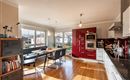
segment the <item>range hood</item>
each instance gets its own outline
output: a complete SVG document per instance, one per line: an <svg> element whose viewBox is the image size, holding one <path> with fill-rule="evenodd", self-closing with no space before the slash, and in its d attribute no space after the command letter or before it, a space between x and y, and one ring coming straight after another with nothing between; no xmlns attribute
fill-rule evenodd
<svg viewBox="0 0 130 80"><path fill-rule="evenodd" d="M109 29L109 31L114 30L121 30L122 29L122 25L121 22L114 22Z"/></svg>

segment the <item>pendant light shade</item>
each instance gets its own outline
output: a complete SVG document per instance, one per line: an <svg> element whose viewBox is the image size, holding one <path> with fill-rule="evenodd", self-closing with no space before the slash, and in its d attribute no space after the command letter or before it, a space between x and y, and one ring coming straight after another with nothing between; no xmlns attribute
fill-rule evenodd
<svg viewBox="0 0 130 80"><path fill-rule="evenodd" d="M82 23L81 18L83 15L81 12L80 17L80 22L78 26L81 28L82 27Z"/></svg>
<svg viewBox="0 0 130 80"><path fill-rule="evenodd" d="M79 27L82 27L82 22L80 20Z"/></svg>

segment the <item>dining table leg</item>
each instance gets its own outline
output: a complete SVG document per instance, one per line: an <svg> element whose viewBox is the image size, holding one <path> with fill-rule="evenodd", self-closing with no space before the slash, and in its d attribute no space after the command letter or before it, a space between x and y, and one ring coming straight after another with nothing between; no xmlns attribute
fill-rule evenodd
<svg viewBox="0 0 130 80"><path fill-rule="evenodd" d="M47 59L47 54L46 54L44 62L44 68L43 66L44 69L43 69L45 73L45 70Z"/></svg>

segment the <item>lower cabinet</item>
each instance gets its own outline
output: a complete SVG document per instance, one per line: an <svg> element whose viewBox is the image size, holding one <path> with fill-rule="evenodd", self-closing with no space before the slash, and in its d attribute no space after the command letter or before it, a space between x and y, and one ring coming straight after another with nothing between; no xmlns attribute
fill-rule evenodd
<svg viewBox="0 0 130 80"><path fill-rule="evenodd" d="M106 67L107 77L108 75L108 80L123 80L120 74L117 70L115 66L107 54L104 49L102 49L104 60L103 58L105 69Z"/></svg>

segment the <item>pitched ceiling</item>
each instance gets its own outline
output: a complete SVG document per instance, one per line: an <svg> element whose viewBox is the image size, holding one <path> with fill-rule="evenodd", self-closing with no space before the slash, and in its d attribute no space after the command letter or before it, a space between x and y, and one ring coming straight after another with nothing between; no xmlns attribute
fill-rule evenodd
<svg viewBox="0 0 130 80"><path fill-rule="evenodd" d="M22 20L26 20L37 23L50 26L55 28L59 28L63 27L63 28L67 27L71 27L76 26L79 22L81 19L83 23L97 22L102 21L114 20L119 14L120 12L120 0L19 0L19 9L20 17ZM80 19L80 13L83 13L83 15Z"/></svg>

